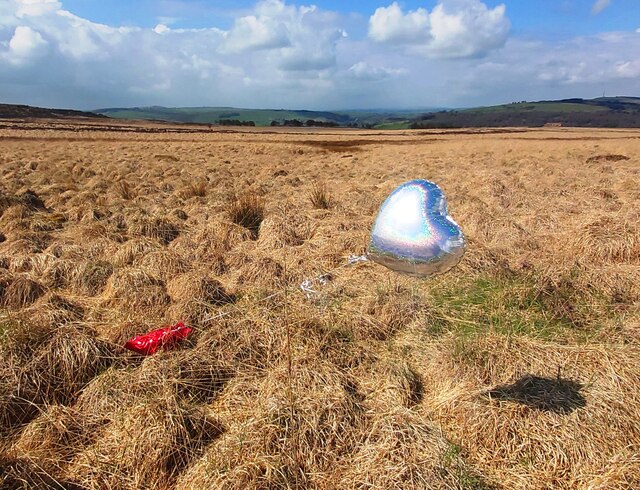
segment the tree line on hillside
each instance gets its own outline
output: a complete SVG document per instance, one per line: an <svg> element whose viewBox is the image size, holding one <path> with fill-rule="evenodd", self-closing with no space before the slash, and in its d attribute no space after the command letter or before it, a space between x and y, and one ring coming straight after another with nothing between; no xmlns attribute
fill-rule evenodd
<svg viewBox="0 0 640 490"><path fill-rule="evenodd" d="M273 120L269 126L275 127L279 126L288 127L338 127L341 125L339 123L331 121L321 121L309 119L305 121L294 119L288 120L286 119L282 121Z"/></svg>
<svg viewBox="0 0 640 490"><path fill-rule="evenodd" d="M271 127L325 127L330 128L343 127L365 129L371 129L375 126L374 124L353 122L346 124L342 124L332 121L324 121L308 119L309 120L304 121L297 119L286 119L281 121L273 120L270 124ZM256 125L255 121L243 121L236 119L221 119L216 122L221 126L248 126L255 127ZM214 125L209 124L209 128Z"/></svg>
<svg viewBox="0 0 640 490"><path fill-rule="evenodd" d="M340 123L332 121L323 121L308 119L310 120L303 121L296 119L289 120L282 120L284 121L273 120L270 124L271 127L328 127L332 128L339 127L352 128L367 129L371 129L376 125L369 123L362 123L356 122L344 123Z"/></svg>
<svg viewBox="0 0 640 490"><path fill-rule="evenodd" d="M218 121L218 124L222 126L252 126L252 127L256 126L255 122L253 121L243 121L235 119L222 119Z"/></svg>

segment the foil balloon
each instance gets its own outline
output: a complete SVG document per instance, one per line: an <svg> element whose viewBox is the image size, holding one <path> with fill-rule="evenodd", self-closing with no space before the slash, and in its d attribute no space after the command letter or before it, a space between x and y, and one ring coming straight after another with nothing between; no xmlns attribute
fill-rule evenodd
<svg viewBox="0 0 640 490"><path fill-rule="evenodd" d="M150 355L154 354L162 348L170 348L186 338L190 335L193 329L184 325L183 322L179 322L173 326L169 326L155 330L146 334L138 336L128 341L124 347L141 355Z"/></svg>
<svg viewBox="0 0 640 490"><path fill-rule="evenodd" d="M461 228L448 214L447 202L443 192L435 183L424 180L415 180L403 184L394 190L381 206L372 229L368 253L370 259L397 272L418 276L428 276L445 272L457 264L464 254L465 240Z"/></svg>

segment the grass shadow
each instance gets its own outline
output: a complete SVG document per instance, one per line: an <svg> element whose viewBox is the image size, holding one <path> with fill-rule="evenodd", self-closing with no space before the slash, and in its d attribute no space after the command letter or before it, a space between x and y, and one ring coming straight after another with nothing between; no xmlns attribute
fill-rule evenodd
<svg viewBox="0 0 640 490"><path fill-rule="evenodd" d="M515 402L537 410L562 414L567 414L586 406L586 401L580 391L584 386L576 381L559 378L546 378L527 374L512 384L499 386L484 394L491 399Z"/></svg>

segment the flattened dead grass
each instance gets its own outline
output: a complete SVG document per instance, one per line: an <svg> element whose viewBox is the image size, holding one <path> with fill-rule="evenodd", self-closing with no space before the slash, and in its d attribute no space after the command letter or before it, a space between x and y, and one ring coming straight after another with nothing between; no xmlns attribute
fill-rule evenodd
<svg viewBox="0 0 640 490"><path fill-rule="evenodd" d="M143 488L458 489L637 488L640 471L640 313L638 141L634 132L600 131L595 139L577 130L464 133L395 132L384 137L368 132L310 134L211 132L114 133L46 132L47 123L29 122L30 131L5 130L0 205L0 488ZM421 280L397 275L371 262L347 265L348 256L364 254L377 207L394 187L413 178L433 179L446 191L452 215L463 228L469 246L461 264L445 276ZM122 348L129 338L182 320L195 331L175 349L144 358ZM303 280L310 279L314 293L300 290Z"/></svg>

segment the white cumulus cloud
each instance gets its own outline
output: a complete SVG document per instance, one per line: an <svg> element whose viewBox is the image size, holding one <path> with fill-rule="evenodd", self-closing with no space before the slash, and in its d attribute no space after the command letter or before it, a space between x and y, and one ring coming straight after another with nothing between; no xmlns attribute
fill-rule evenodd
<svg viewBox="0 0 640 490"><path fill-rule="evenodd" d="M295 80L294 88L300 97L300 107L309 91L303 87L327 87L335 84L327 73L337 69L336 46L346 35L340 25L341 15L312 6L288 4L283 0L263 0L235 19L227 31L219 28L183 29L173 28L161 21L153 28L109 26L90 21L67 11L58 0L0 0L0 92L5 100L20 100L27 103L92 108L114 105L164 104L169 105L256 105L295 103L295 96L283 92ZM28 63L45 54L42 63Z"/></svg>
<svg viewBox="0 0 640 490"><path fill-rule="evenodd" d="M265 0L256 5L254 14L237 18L231 29L225 33L225 39L220 48L221 53L229 54L262 51L272 51L266 57L278 68L287 71L312 71L323 70L334 66L336 61L335 44L346 35L343 30L336 26L337 17L314 6L301 6L289 5L281 0Z"/></svg>
<svg viewBox="0 0 640 490"><path fill-rule="evenodd" d="M388 7L378 8L370 18L369 27L369 36L373 41L409 45L416 51L435 58L461 58L485 55L490 51L504 45L510 31L510 22L506 15L506 8L503 3L490 10L481 0L440 0L431 13L422 8L404 13L396 1Z"/></svg>
<svg viewBox="0 0 640 490"><path fill-rule="evenodd" d="M39 32L35 31L27 26L17 26L11 39L8 44L9 51L4 55L12 64L20 64L28 62L42 55L47 43Z"/></svg>
<svg viewBox="0 0 640 490"><path fill-rule="evenodd" d="M364 18L282 0L264 0L234 15L228 27L221 28L215 16L208 27L195 29L177 28L170 18L158 18L154 28L110 26L90 21L64 9L64 2L53 0L0 0L0 101L37 105L91 109L102 107L155 105L194 106L290 107L316 109L391 107L466 106L513 100L597 96L605 85L608 93L635 94L640 76L640 37L635 30L608 32L550 42L508 37L509 23L504 6L489 7L479 0L441 0L431 9L402 10L401 3L391 3ZM364 32L369 27L368 35L353 38L345 30Z"/></svg>
<svg viewBox="0 0 640 490"><path fill-rule="evenodd" d="M18 5L18 8L16 12L17 17L32 16L40 16L54 12L61 8L61 3L57 0L5 0Z"/></svg>
<svg viewBox="0 0 640 490"><path fill-rule="evenodd" d="M384 42L416 44L420 44L431 41L431 29L429 12L425 9L421 8L404 14L397 2L395 2L388 7L382 7L377 9L370 19L369 32L369 37L374 40L380 42Z"/></svg>
<svg viewBox="0 0 640 490"><path fill-rule="evenodd" d="M232 53L237 53L249 50L281 48L290 45L289 34L287 27L284 22L277 18L265 16L257 17L252 15L240 18L236 20L231 30L227 33L223 49Z"/></svg>
<svg viewBox="0 0 640 490"><path fill-rule="evenodd" d="M376 81L385 80L406 73L406 69L392 69L380 66L374 66L364 61L360 61L352 65L348 70L348 74L355 79L366 81Z"/></svg>

